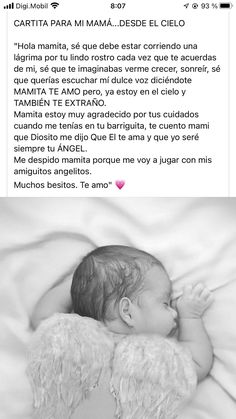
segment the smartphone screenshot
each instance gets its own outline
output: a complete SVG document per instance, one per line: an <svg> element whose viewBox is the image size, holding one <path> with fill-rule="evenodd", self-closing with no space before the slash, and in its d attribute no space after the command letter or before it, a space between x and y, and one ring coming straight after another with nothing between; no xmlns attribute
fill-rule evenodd
<svg viewBox="0 0 236 419"><path fill-rule="evenodd" d="M236 419L236 340L235 329L236 307L236 182L235 75L236 1L170 0L92 0L22 1L0 0L0 122L0 378L0 419Z"/></svg>

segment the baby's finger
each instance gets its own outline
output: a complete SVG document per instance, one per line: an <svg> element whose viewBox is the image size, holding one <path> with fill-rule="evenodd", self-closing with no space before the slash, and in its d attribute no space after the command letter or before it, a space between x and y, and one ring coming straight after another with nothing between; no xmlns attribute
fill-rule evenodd
<svg viewBox="0 0 236 419"><path fill-rule="evenodd" d="M200 297L204 299L208 299L210 297L211 293L207 288L204 288L201 293L200 296Z"/></svg>
<svg viewBox="0 0 236 419"><path fill-rule="evenodd" d="M196 295L200 295L205 288L203 284L202 283L197 283L194 287L193 289L193 293Z"/></svg>
<svg viewBox="0 0 236 419"><path fill-rule="evenodd" d="M212 295L210 295L206 300L205 298L205 302L206 308L209 308L214 301L214 299Z"/></svg>
<svg viewBox="0 0 236 419"><path fill-rule="evenodd" d="M213 302L214 301L214 297L212 293L211 293L207 296L206 301L209 302L207 301Z"/></svg>

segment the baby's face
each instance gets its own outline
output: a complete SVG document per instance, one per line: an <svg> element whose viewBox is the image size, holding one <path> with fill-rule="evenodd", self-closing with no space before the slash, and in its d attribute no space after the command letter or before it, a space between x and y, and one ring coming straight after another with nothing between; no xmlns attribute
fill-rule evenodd
<svg viewBox="0 0 236 419"><path fill-rule="evenodd" d="M154 333L165 337L171 334L176 327L176 320L177 314L175 310L170 307L171 287L171 282L162 267L154 266L145 275L144 287L137 299L137 303L135 309L135 333Z"/></svg>

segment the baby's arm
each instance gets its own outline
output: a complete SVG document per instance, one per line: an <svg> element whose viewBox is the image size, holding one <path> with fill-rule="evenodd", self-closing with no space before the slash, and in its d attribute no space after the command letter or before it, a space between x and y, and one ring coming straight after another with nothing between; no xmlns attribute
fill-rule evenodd
<svg viewBox="0 0 236 419"><path fill-rule="evenodd" d="M71 283L71 278L68 278L60 284L55 287L51 289L45 294L41 298L37 304L31 318L31 324L34 329L38 327L39 323L52 315L57 312L64 313L69 313L72 309L72 302L70 293Z"/></svg>
<svg viewBox="0 0 236 419"><path fill-rule="evenodd" d="M184 290L183 294L177 301L177 307L179 315L179 336L178 336L180 343L190 349L196 368L198 379L199 382L206 377L212 367L213 357L213 352L211 343L202 320L202 316L205 311L211 304L213 300L212 295L208 289L201 284L198 284L194 286L187 286Z"/></svg>

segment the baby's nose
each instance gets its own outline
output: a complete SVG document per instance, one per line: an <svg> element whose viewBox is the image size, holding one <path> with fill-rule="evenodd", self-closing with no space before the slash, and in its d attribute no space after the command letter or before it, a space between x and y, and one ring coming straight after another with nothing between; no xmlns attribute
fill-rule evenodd
<svg viewBox="0 0 236 419"><path fill-rule="evenodd" d="M173 316L174 319L176 319L178 315L176 309L175 311L172 307L171 310L171 312Z"/></svg>

